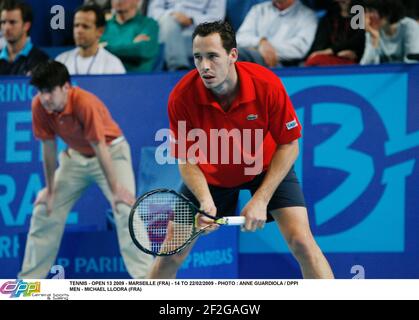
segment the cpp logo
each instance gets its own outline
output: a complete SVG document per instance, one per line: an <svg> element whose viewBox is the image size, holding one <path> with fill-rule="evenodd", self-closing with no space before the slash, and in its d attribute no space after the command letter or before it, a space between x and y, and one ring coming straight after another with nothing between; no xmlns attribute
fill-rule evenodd
<svg viewBox="0 0 419 320"><path fill-rule="evenodd" d="M302 182L310 216L311 226L318 242L325 252L404 252L404 211L406 178L412 173L415 160L400 154L390 156L385 144L396 136L389 136L389 124L397 125L385 112L386 108L380 108L374 98L374 93L368 93L368 85L357 91L357 83L348 88L331 85L314 86L300 91L291 96L303 127L303 153L295 166ZM391 100L382 102L392 105L402 100L403 91L393 91ZM398 108L406 107L398 103ZM401 117L398 113L393 118Z"/></svg>
<svg viewBox="0 0 419 320"><path fill-rule="evenodd" d="M20 296L21 295L23 295L23 297L27 297L32 296L33 293L40 293L40 282L26 282L21 280L19 281L8 281L3 284L0 288L0 293L5 294L10 294L11 299L12 298L16 298Z"/></svg>

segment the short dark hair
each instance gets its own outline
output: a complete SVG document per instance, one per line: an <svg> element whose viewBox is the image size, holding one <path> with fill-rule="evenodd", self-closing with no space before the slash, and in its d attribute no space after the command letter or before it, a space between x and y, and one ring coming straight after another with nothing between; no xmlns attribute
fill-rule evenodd
<svg viewBox="0 0 419 320"><path fill-rule="evenodd" d="M197 36L204 37L216 33L220 35L222 42L223 46L228 54L233 48L237 48L237 45L235 33L231 25L227 22L219 21L209 22L203 23L198 25L194 31L192 36L192 40Z"/></svg>
<svg viewBox="0 0 419 320"><path fill-rule="evenodd" d="M378 12L381 17L388 19L389 23L396 23L406 16L405 8L400 0L365 0L365 7L368 9L374 9Z"/></svg>
<svg viewBox="0 0 419 320"><path fill-rule="evenodd" d="M97 28L105 27L106 23L106 21L104 13L102 9L96 4L92 3L87 3L89 4L83 5L81 6L76 9L74 15L78 12L89 12L91 11L95 13L96 19L95 24Z"/></svg>
<svg viewBox="0 0 419 320"><path fill-rule="evenodd" d="M1 7L1 11L7 11L20 10L21 12L23 23L30 22L32 26L33 18L33 14L32 7L28 4L22 1L16 0L6 0Z"/></svg>
<svg viewBox="0 0 419 320"><path fill-rule="evenodd" d="M30 82L34 86L40 90L44 90L51 91L57 86L62 87L67 82L71 83L70 76L68 71L65 65L57 61L52 60L48 60L37 65L32 72L32 76Z"/></svg>

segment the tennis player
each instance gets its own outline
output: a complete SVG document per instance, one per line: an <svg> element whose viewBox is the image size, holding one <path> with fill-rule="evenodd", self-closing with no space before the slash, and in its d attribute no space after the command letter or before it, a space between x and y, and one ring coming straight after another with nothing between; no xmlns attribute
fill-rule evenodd
<svg viewBox="0 0 419 320"><path fill-rule="evenodd" d="M46 187L39 192L35 201L25 252L22 269L18 278L45 278L56 258L68 213L91 182L96 182L111 204L114 214L121 254L130 275L135 278L144 278L149 270L153 258L136 249L129 235L128 228L128 218L131 206L135 200L135 183L131 160L130 148L120 129L101 100L91 93L71 85L68 71L62 63L55 61L48 61L37 66L33 72L31 82L39 91L32 101L33 128L35 137L42 141L43 151L43 163ZM56 136L60 137L68 144L68 149L59 154L59 166L56 170Z"/></svg>
<svg viewBox="0 0 419 320"><path fill-rule="evenodd" d="M275 221L299 265L304 278L333 278L332 270L314 239L310 229L303 194L293 168L299 151L298 140L301 136L301 127L291 102L279 78L273 73L260 65L237 61L238 54L234 32L229 24L224 22L214 22L198 25L193 34L193 54L196 68L181 79L169 96L168 109L172 137L171 153L179 160L179 168L184 184L180 191L198 205L200 209L213 216L234 215L240 190L249 189L253 196L240 213L247 219L244 228L247 232L264 228L265 222ZM149 276L153 278L175 278L178 269L190 251L191 247L175 255L156 258ZM199 223L202 227L214 221L201 216ZM261 144L257 143L257 134L261 129L264 135ZM199 151L193 138L201 138ZM241 162L236 158L237 150L241 151ZM249 157L254 159L253 167L249 168ZM202 143L202 132L207 139ZM195 152L189 152L193 145ZM227 149L228 154L223 154L223 150ZM222 134L214 135L214 130ZM237 135L242 141L237 141Z"/></svg>

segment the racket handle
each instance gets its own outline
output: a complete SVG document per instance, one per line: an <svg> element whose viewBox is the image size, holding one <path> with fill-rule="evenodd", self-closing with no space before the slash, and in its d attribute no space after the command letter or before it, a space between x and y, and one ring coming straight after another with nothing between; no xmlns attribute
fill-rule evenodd
<svg viewBox="0 0 419 320"><path fill-rule="evenodd" d="M225 224L228 225L234 226L235 225L241 225L245 224L245 217L243 216L227 216L229 217L224 217Z"/></svg>

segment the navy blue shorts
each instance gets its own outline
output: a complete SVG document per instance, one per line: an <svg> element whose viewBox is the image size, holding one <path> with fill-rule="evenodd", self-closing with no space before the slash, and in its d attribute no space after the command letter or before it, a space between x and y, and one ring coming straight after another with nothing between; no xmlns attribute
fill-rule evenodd
<svg viewBox="0 0 419 320"><path fill-rule="evenodd" d="M265 176L266 172L263 172L255 177L252 181L243 184L236 187L226 188L210 185L209 184L209 189L217 209L217 216L231 216L235 215L239 194L240 190L250 190L251 194L254 194L261 184ZM293 206L305 207L305 203L304 196L294 170L294 168L291 168L287 175L275 191L268 205L267 223L274 220L269 211L287 207L295 207ZM180 187L180 192L188 198L199 208L200 206L199 202L185 184Z"/></svg>

